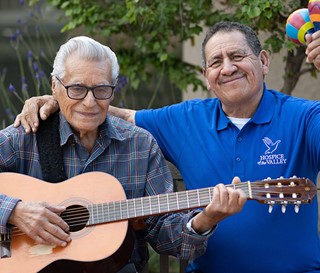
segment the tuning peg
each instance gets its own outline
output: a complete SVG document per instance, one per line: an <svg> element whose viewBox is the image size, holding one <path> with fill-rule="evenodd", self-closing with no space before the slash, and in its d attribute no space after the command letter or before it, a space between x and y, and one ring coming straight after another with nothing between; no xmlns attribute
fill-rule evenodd
<svg viewBox="0 0 320 273"><path fill-rule="evenodd" d="M283 213L287 212L286 211L287 201L284 201L284 202L281 207L282 214Z"/></svg>
<svg viewBox="0 0 320 273"><path fill-rule="evenodd" d="M273 207L275 205L271 204L270 203L268 212L271 213L272 213Z"/></svg>
<svg viewBox="0 0 320 273"><path fill-rule="evenodd" d="M269 208L268 212L271 213L272 213L273 207L275 203L274 201L270 201L269 204Z"/></svg>

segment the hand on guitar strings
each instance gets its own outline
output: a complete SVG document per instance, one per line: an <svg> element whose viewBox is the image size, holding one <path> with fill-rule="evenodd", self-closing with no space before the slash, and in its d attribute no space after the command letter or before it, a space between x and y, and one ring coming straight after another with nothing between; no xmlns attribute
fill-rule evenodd
<svg viewBox="0 0 320 273"><path fill-rule="evenodd" d="M221 221L227 217L241 211L247 199L245 192L241 189L237 189L227 186L223 184L219 184L214 187L213 193L212 200L208 206L200 213L195 216L192 222L192 227L197 233L201 234L211 229L215 226ZM232 182L232 184L236 184L241 182L239 178L235 177Z"/></svg>
<svg viewBox="0 0 320 273"><path fill-rule="evenodd" d="M45 202L24 202L20 201L17 204L8 220L9 223L17 227L20 231L24 233L31 238L38 244L55 245L59 246L64 247L71 241L71 236L68 231L69 231L69 227L67 223L59 216L66 208L61 206L51 205Z"/></svg>

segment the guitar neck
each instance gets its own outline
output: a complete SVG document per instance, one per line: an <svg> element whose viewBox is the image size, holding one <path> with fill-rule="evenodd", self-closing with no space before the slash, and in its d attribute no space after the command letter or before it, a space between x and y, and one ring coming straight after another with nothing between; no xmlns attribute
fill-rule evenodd
<svg viewBox="0 0 320 273"><path fill-rule="evenodd" d="M88 208L90 214L90 218L87 225L93 225L108 222L113 222L135 218L145 217L155 215L168 213L203 207L207 206L211 202L214 186L209 188L207 188L157 195L125 200L106 203L89 205Z"/></svg>
<svg viewBox="0 0 320 273"><path fill-rule="evenodd" d="M110 222L114 222L136 218L147 217L149 216L198 208L207 206L212 200L214 187L205 188L164 194L111 202L107 203L89 205L87 209L90 215L88 220L87 225L92 225ZM309 179L301 178L281 179L268 179L261 181L249 182L242 182L238 184L226 185L226 187L231 187L235 189L242 189L249 200L257 200L258 202L271 205L278 204L284 205L293 204L297 205L310 203L313 199L317 192L316 187Z"/></svg>

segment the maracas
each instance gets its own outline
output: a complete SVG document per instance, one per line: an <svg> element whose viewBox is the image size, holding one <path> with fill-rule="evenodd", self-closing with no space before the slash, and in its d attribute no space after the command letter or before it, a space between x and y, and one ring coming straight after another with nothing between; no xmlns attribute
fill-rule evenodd
<svg viewBox="0 0 320 273"><path fill-rule="evenodd" d="M316 31L320 30L320 0L309 0L308 7L309 14L311 22L313 22L315 30Z"/></svg>
<svg viewBox="0 0 320 273"><path fill-rule="evenodd" d="M300 45L306 43L305 39L305 35L310 33L311 34L315 32L314 26L312 22L310 20L309 12L307 8L303 8L295 11L291 13L287 19L286 28L286 33L289 39L295 43Z"/></svg>

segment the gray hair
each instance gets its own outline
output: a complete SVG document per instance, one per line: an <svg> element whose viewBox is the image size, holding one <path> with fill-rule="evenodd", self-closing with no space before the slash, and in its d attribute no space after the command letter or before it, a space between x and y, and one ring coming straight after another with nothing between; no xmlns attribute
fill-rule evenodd
<svg viewBox="0 0 320 273"><path fill-rule="evenodd" d="M91 38L84 36L80 36L69 39L64 45L63 43L60 48L55 57L53 65L53 70L51 74L53 76L58 76L62 78L65 73L65 62L67 58L74 54L79 55L83 59L91 61L100 61L109 60L111 64L112 68L112 84L116 84L119 73L119 65L115 53L108 47L102 44Z"/></svg>
<svg viewBox="0 0 320 273"><path fill-rule="evenodd" d="M217 23L210 28L207 32L203 42L201 51L202 55L202 64L204 68L206 66L206 62L205 49L207 43L210 39L214 35L219 32L226 32L238 31L244 34L246 40L250 48L254 54L254 55L259 56L260 53L262 49L261 43L260 43L259 39L253 29L248 26L242 24L237 22L229 22L225 21Z"/></svg>

